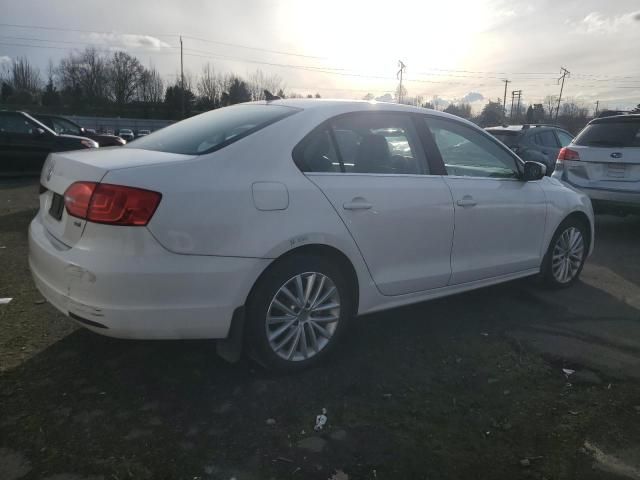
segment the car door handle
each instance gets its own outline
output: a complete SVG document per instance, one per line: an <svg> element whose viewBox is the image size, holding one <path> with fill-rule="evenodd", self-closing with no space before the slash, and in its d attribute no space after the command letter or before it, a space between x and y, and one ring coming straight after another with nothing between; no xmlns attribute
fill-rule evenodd
<svg viewBox="0 0 640 480"><path fill-rule="evenodd" d="M370 209L374 206L363 199L354 199L350 202L343 203L343 208L346 210L366 210Z"/></svg>
<svg viewBox="0 0 640 480"><path fill-rule="evenodd" d="M456 202L458 206L467 207L471 207L477 205L477 202L470 196L466 196Z"/></svg>

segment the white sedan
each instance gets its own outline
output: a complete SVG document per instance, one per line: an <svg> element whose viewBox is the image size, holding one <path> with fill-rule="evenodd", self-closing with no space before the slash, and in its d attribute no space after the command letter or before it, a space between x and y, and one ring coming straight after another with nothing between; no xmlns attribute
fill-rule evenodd
<svg viewBox="0 0 640 480"><path fill-rule="evenodd" d="M41 176L40 210L30 226L30 265L38 290L59 310L92 331L113 337L147 339L219 339L218 352L227 359L237 358L243 345L252 357L269 368L302 369L322 359L335 348L354 315L373 312L538 274L552 286L563 287L575 282L593 245L594 227L590 199L547 176L541 163L523 162L505 146L470 122L439 112L394 104L306 99L248 103L211 111L152 133L123 148L50 154Z"/></svg>

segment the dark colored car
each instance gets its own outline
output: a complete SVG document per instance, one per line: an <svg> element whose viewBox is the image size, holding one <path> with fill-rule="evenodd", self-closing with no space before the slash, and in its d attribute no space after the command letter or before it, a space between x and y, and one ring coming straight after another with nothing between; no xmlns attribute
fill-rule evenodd
<svg viewBox="0 0 640 480"><path fill-rule="evenodd" d="M121 128L123 129L119 129L116 133L122 138L128 142L134 140L135 136L133 132L133 130L126 128Z"/></svg>
<svg viewBox="0 0 640 480"><path fill-rule="evenodd" d="M97 142L101 147L114 146L121 146L127 142L118 136L103 134L99 134L94 131L87 129L68 119L60 116L44 114L35 114L32 116L58 134L66 134L87 137Z"/></svg>
<svg viewBox="0 0 640 480"><path fill-rule="evenodd" d="M559 152L562 147L566 147L573 139L573 135L567 131L557 126L542 124L527 124L523 125L519 125L491 127L485 129L491 134L514 151L517 155L525 161L536 161L547 165L547 175L551 175L555 167L557 157Z"/></svg>
<svg viewBox="0 0 640 480"><path fill-rule="evenodd" d="M98 143L85 137L62 134L57 133L24 112L6 111L0 111L0 174L7 175L25 175L40 174L44 163L49 153L90 148L98 148Z"/></svg>

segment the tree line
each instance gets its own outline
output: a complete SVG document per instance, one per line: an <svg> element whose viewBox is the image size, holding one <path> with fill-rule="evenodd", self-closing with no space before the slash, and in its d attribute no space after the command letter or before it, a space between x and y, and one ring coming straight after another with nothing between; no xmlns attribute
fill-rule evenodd
<svg viewBox="0 0 640 480"><path fill-rule="evenodd" d="M106 52L89 46L83 51L70 53L55 65L50 61L45 77L26 57L15 58L0 74L0 100L5 107L88 115L178 119L182 117L220 107L248 101L263 100L265 89L281 97L299 98L304 96L294 92L285 92L285 85L281 77L258 70L244 78L236 74L216 72L210 63L205 64L200 75L184 74L184 84L180 75L176 75L174 82L166 82L154 67L146 67L134 56L122 51ZM315 96L307 93L306 98Z"/></svg>

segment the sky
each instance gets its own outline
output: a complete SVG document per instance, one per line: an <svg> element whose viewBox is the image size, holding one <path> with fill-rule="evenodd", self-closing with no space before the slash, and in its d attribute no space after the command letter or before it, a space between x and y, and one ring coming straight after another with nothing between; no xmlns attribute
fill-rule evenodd
<svg viewBox="0 0 640 480"><path fill-rule="evenodd" d="M470 101L476 110L490 99L503 99L506 78L509 92L520 89L525 103L541 103L547 95L558 95L561 66L569 71L562 96L593 108L598 100L601 108L626 108L640 103L640 0L424 0L420 1L334 0L182 0L108 0L57 0L53 2L22 0L4 3L0 24L0 64L6 65L18 56L25 56L45 73L50 59L55 63L62 57L91 45L106 50L122 49L137 56L144 65L155 67L171 83L179 72L179 35L183 36L185 72L197 76L208 61L219 72L246 76L257 70L281 76L288 92L319 93L324 97L361 98L368 93L380 98L395 92L400 60L407 66L402 77L409 97L440 98L444 102Z"/></svg>

